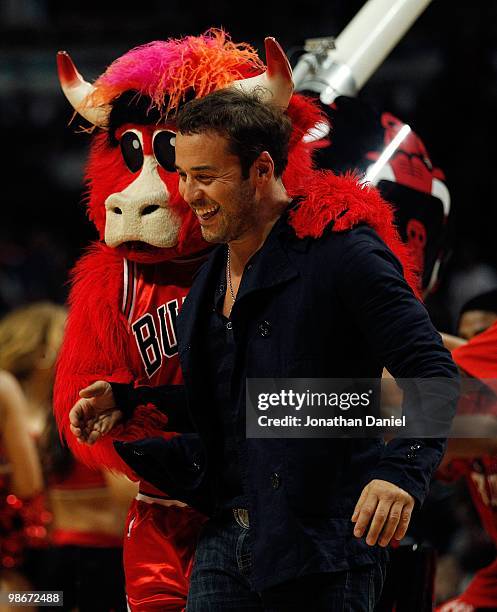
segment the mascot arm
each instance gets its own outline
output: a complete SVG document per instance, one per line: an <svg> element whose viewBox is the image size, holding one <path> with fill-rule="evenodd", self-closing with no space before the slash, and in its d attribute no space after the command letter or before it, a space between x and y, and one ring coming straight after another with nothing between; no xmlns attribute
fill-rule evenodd
<svg viewBox="0 0 497 612"><path fill-rule="evenodd" d="M71 275L72 285L69 298L69 314L63 344L58 358L54 394L54 410L60 432L75 456L88 465L116 470L136 479L114 450L113 439L128 440L158 434L164 427L165 417L155 410L140 408L124 426L119 426L97 443L91 446L79 443L70 430L68 414L79 397L80 389L99 379L130 384L134 378L128 355L129 338L126 321L120 310L122 296L123 268L122 258L104 245L96 244L77 263Z"/></svg>

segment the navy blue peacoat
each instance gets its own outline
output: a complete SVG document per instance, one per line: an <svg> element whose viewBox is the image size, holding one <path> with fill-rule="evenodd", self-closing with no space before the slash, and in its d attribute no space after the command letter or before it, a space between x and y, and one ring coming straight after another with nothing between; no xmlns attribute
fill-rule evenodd
<svg viewBox="0 0 497 612"><path fill-rule="evenodd" d="M384 365L395 377L412 378L442 377L448 381L441 396L434 392L423 401L435 410L443 402L455 410L458 388L458 371L422 305L415 297L403 277L401 264L370 227L362 225L345 232L327 231L320 239L297 239L284 215L275 225L259 253L247 267L231 315L236 347L231 389L237 417L237 440L253 540L254 569L251 578L257 591L308 573L343 570L375 562L384 551L354 537L351 515L363 487L374 477L389 481L409 492L420 505L427 493L431 476L442 458L445 443L443 439L396 440L385 446L381 439L245 439L245 390L247 377L260 378L380 378ZM200 332L212 307L212 296L226 257L226 246L217 247L199 273L184 304L178 320L179 352L184 378L188 412L196 434L181 436L168 443L156 438L135 443L116 443L121 456L145 479L210 515L216 503L215 476L219 466L219 441L205 379L207 355L202 344Z"/></svg>

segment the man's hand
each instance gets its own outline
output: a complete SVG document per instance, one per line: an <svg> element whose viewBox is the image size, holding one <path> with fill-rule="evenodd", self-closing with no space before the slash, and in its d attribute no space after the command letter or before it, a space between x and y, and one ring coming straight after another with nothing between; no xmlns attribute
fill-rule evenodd
<svg viewBox="0 0 497 612"><path fill-rule="evenodd" d="M361 538L370 524L366 539L366 543L371 546L377 543L382 547L386 547L392 539L401 540L404 536L407 530L414 505L414 498L408 493L399 487L387 481L377 479L371 481L363 490L354 511L351 521L355 523L354 536Z"/></svg>
<svg viewBox="0 0 497 612"><path fill-rule="evenodd" d="M103 436L109 432L113 427L121 421L124 413L116 407L111 385L105 381L98 381L79 391L80 399L74 405L69 413L70 427L71 431L81 443L93 444Z"/></svg>

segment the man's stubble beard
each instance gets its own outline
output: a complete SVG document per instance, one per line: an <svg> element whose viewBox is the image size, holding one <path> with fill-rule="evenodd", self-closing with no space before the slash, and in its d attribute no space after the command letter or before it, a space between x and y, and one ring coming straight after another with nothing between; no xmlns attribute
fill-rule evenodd
<svg viewBox="0 0 497 612"><path fill-rule="evenodd" d="M241 184L237 197L232 199L229 204L228 208L222 206L219 212L220 218L221 226L214 231L209 228L201 227L202 235L207 242L219 244L225 244L234 240L241 238L243 234L255 226L257 217L257 209L254 197L255 189L250 186L248 179Z"/></svg>

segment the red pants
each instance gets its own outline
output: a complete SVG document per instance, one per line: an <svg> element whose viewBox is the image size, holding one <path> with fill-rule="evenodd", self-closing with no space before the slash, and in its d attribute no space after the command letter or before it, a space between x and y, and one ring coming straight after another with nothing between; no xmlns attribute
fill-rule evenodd
<svg viewBox="0 0 497 612"><path fill-rule="evenodd" d="M181 611L185 609L190 576L197 539L205 518L189 507L166 506L133 500L128 515L124 537L124 566L126 581L126 590L129 608L132 612L165 611Z"/></svg>

